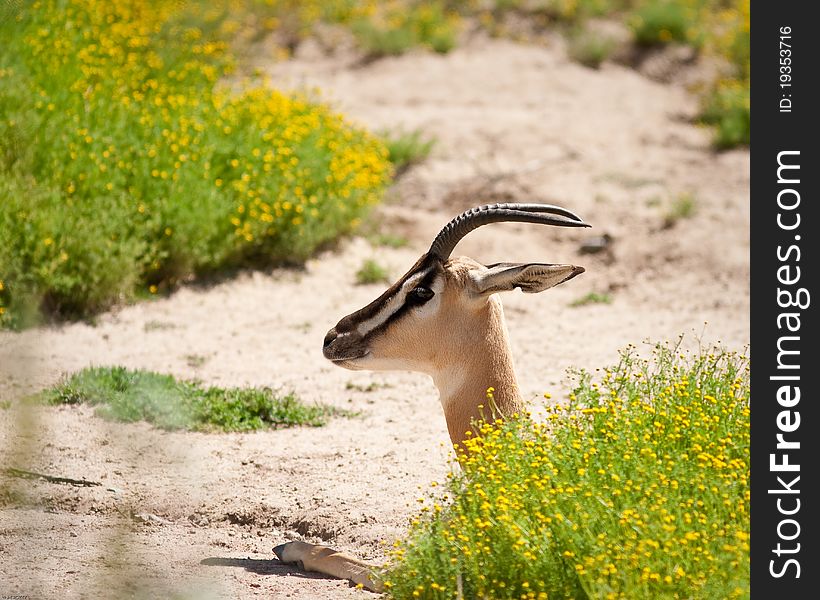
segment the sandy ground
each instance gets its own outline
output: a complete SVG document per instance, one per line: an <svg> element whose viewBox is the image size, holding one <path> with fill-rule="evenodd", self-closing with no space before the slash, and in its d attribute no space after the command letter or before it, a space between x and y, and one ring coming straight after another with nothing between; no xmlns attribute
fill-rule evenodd
<svg viewBox="0 0 820 600"><path fill-rule="evenodd" d="M535 404L545 391L559 398L567 392L567 367L593 368L615 362L619 348L646 340L674 340L681 333L741 349L749 343L749 151L712 152L708 132L691 124L697 101L680 86L657 83L629 69L609 64L597 72L569 62L560 45L537 47L503 41L473 40L446 56L417 53L361 65L310 51L268 69L277 83L292 88L320 86L326 99L370 128L420 128L439 140L429 160L404 174L377 215L381 230L409 238L409 245L401 249L374 248L363 238L352 239L309 262L304 270L246 273L218 285L185 287L171 296L104 314L96 321L0 335L0 448L4 465L103 483L97 487L75 487L0 477L1 488L18 498L0 512L0 595L23 594L33 598L168 597L172 591L190 598L284 597L314 599L370 596L341 582L298 572L275 561L270 548L289 538L323 541L378 562L414 512L419 489L446 476L449 442L435 389L429 379L418 374L349 372L333 367L320 356L323 334L341 317L375 298L384 285L355 286L355 273L365 259L376 257L398 277L411 265L446 221L468 206L497 201L543 201L562 204L595 226L586 232L512 224L496 225L473 232L455 251L485 262L513 261L570 262L587 266L587 273L565 285L538 295L506 294L504 302L522 390ZM17 399L91 363L151 369L222 385L263 385L362 412L360 417L334 419L327 427L225 435L160 432L145 424L105 423L85 407L41 408L29 414L20 410ZM696 214L665 228L663 215L682 193L694 198ZM606 232L614 239L609 255L580 255L579 243ZM613 303L572 307L570 303L590 292L611 293Z"/></svg>

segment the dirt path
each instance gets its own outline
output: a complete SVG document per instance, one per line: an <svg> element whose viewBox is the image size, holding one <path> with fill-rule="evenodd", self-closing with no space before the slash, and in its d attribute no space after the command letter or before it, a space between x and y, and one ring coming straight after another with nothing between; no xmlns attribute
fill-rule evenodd
<svg viewBox="0 0 820 600"><path fill-rule="evenodd" d="M303 57L270 69L275 81L287 87L320 86L326 99L372 128L419 127L439 139L431 158L399 180L392 201L379 211L383 229L411 240L405 249L375 248L356 238L308 263L305 270L246 274L209 288L185 288L168 298L134 305L100 317L96 325L76 324L0 335L0 400L10 401L89 364L115 364L152 369L216 384L265 385L362 412L359 418L337 419L325 428L224 435L164 433L146 426L105 423L85 408L44 408L27 417L16 405L0 410L0 444L4 464L104 483L101 487L77 488L37 482L3 481L37 508L5 508L0 515L0 594L50 598L110 597L114 584L157 590L192 590L187 597L367 598L344 583L298 573L272 560L271 547L292 536L325 541L375 561L385 557L385 545L402 532L420 491L447 472L447 435L434 387L424 375L353 373L334 368L321 357L321 337L337 319L373 299L384 286L354 286L354 275L364 259L377 256L397 277L423 252L440 226L467 206L494 201L550 201L569 207L596 227L583 232L507 224L476 230L456 251L486 262L529 260L583 264L588 272L568 284L539 295L508 294L504 300L522 391L535 402L544 391L563 396L568 366L595 368L613 362L625 344L674 339L680 334L705 331L704 338L740 349L749 342L749 152L712 153L708 132L690 124L697 102L681 88L655 83L626 68L607 65L595 72L568 61L560 47L537 47L485 40L471 42L446 56L417 53L354 67L337 58ZM579 256L579 241L606 232L614 239L612 256ZM664 228L664 216L673 200L687 195L694 199L695 215ZM611 294L612 303L573 307L569 304L592 291Z"/></svg>

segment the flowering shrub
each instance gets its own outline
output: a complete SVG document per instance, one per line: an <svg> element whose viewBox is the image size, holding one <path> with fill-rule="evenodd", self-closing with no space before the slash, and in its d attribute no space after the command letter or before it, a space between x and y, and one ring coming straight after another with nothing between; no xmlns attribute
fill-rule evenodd
<svg viewBox="0 0 820 600"><path fill-rule="evenodd" d="M636 358L632 347L624 351L619 366L604 371L598 382L584 372L567 406L551 406L543 424L522 416L483 424L457 451L461 469L449 474L444 497L433 495L413 522L408 539L398 544L384 582L394 598L748 598L749 570L749 399L748 363L746 357L717 350L688 358L677 355L676 350L658 346L652 363Z"/></svg>
<svg viewBox="0 0 820 600"><path fill-rule="evenodd" d="M285 95L263 86L235 90L222 83L234 68L227 44L238 25L228 17L224 1L193 6L185 13L178 3L153 0L84 1L76 0L42 0L21 6L0 22L0 240L0 324L14 325L39 306L61 314L83 315L144 291L153 293L188 276L232 265L303 259L319 245L354 227L368 207L378 201L391 172L383 143L306 96Z"/></svg>

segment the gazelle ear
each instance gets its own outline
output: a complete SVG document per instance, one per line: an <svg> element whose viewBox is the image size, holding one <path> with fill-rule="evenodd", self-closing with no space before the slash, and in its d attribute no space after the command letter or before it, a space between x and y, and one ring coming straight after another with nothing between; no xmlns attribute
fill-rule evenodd
<svg viewBox="0 0 820 600"><path fill-rule="evenodd" d="M499 263L471 271L471 291L477 295L487 295L498 292L512 290L516 287L527 293L535 293L543 291L568 280L584 272L584 268L570 265L531 263Z"/></svg>

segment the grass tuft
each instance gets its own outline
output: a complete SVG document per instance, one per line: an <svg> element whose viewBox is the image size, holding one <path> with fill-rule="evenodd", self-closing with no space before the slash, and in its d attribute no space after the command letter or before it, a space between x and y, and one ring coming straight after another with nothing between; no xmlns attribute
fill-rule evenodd
<svg viewBox="0 0 820 600"><path fill-rule="evenodd" d="M477 425L477 433L456 449L460 466L451 471L443 491L422 499L422 511L412 522L410 533L397 547L383 577L390 597L395 598L708 598L748 598L749 568L749 376L747 356L715 348L684 356L676 347L658 345L651 361L639 359L633 346L622 352L620 363L595 375L582 371L567 404L548 406L544 423L520 415Z"/></svg>
<svg viewBox="0 0 820 600"><path fill-rule="evenodd" d="M417 129L412 131L382 131L380 136L388 151L388 160L393 164L395 172L399 175L404 172L411 166L427 158L435 145L436 139L432 137L426 137L422 131Z"/></svg>
<svg viewBox="0 0 820 600"><path fill-rule="evenodd" d="M390 283L390 275L386 268L381 265L373 259L369 259L364 261L361 267L356 274L356 284L363 285L381 283Z"/></svg>
<svg viewBox="0 0 820 600"><path fill-rule="evenodd" d="M571 59L593 69L598 69L603 62L610 56L615 48L615 42L611 39L600 34L600 33L583 29L575 29L569 34L568 45L568 54Z"/></svg>
<svg viewBox="0 0 820 600"><path fill-rule="evenodd" d="M580 307L592 304L611 304L613 300L612 294L606 293L591 292L581 297L576 299L569 304L570 307Z"/></svg>
<svg viewBox="0 0 820 600"><path fill-rule="evenodd" d="M689 193L682 193L675 198L670 204L665 213L663 219L663 228L671 228L681 220L693 217L697 211L697 204L693 195Z"/></svg>
<svg viewBox="0 0 820 600"><path fill-rule="evenodd" d="M64 378L61 382L37 395L34 399L53 405L89 404L97 407L97 413L104 418L124 422L146 421L160 428L170 430L219 431L247 431L303 425L322 426L333 416L351 414L346 411L325 405L309 405L302 402L293 394L278 397L268 388L232 388L206 387L197 382L180 381L171 376L143 370L131 370L120 366L110 367L91 367Z"/></svg>

